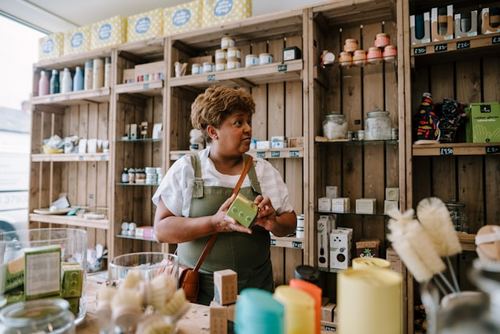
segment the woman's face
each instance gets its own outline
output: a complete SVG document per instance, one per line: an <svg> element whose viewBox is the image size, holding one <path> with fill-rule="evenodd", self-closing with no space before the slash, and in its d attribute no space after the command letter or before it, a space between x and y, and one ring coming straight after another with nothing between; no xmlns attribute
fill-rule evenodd
<svg viewBox="0 0 500 334"><path fill-rule="evenodd" d="M251 117L247 113L241 112L237 112L232 114L224 120L219 129L215 129L217 137L214 142L221 151L229 155L239 155L249 151L252 136Z"/></svg>

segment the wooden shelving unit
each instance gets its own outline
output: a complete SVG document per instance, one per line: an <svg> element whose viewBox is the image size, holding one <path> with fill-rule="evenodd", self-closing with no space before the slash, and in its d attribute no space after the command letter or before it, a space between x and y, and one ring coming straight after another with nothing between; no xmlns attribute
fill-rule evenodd
<svg viewBox="0 0 500 334"><path fill-rule="evenodd" d="M251 150L247 153L255 157L265 159L284 159L303 158L304 154L304 148L296 147L298 148L271 149L265 150ZM170 151L170 160L178 160L183 156L192 152L184 149L180 151Z"/></svg>
<svg viewBox="0 0 500 334"><path fill-rule="evenodd" d="M94 154L31 154L31 162L74 162L83 161L87 162L96 161L109 161L109 153L96 153Z"/></svg>
<svg viewBox="0 0 500 334"><path fill-rule="evenodd" d="M116 237L118 238L134 240L145 241L156 243L158 243L158 241L154 239L150 238L146 238L134 236L126 236L121 234L117 234Z"/></svg>
<svg viewBox="0 0 500 334"><path fill-rule="evenodd" d="M481 156L493 154L500 154L500 143L483 144L469 143L443 143L441 144L413 144L412 148L413 152L413 156Z"/></svg>
<svg viewBox="0 0 500 334"><path fill-rule="evenodd" d="M32 105L54 105L65 106L78 105L84 103L99 103L108 102L110 97L110 88L104 87L106 88L102 88L94 90L85 90L66 93L52 94L50 95L33 97L31 101Z"/></svg>
<svg viewBox="0 0 500 334"><path fill-rule="evenodd" d="M108 230L109 228L109 220L106 219L98 220L87 219L79 217L70 216L50 215L30 214L29 216L30 222L36 222L52 224L72 226L75 227L91 228L95 229Z"/></svg>
<svg viewBox="0 0 500 334"><path fill-rule="evenodd" d="M163 80L155 80L157 81L140 82L124 84L120 84L116 85L115 90L116 94L138 94L146 96L162 96Z"/></svg>

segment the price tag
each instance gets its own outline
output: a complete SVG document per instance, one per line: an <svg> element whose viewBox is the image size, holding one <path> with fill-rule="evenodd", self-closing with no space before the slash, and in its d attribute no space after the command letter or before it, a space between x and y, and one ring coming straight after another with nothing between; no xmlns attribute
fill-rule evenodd
<svg viewBox="0 0 500 334"><path fill-rule="evenodd" d="M498 146L487 146L486 149L486 154L496 154L500 153L500 146L496 145Z"/></svg>
<svg viewBox="0 0 500 334"><path fill-rule="evenodd" d="M444 44L436 44L434 47L434 52L438 53L439 52L446 52L447 50L447 43L442 43Z"/></svg>
<svg viewBox="0 0 500 334"><path fill-rule="evenodd" d="M271 151L271 158L280 158L280 151Z"/></svg>
<svg viewBox="0 0 500 334"><path fill-rule="evenodd" d="M207 81L211 82L216 80L215 74L211 74L207 76Z"/></svg>
<svg viewBox="0 0 500 334"><path fill-rule="evenodd" d="M287 72L287 64L279 64L277 68L278 72Z"/></svg>
<svg viewBox="0 0 500 334"><path fill-rule="evenodd" d="M300 157L300 155L299 151L294 150L289 152L289 156L292 158L296 158Z"/></svg>
<svg viewBox="0 0 500 334"><path fill-rule="evenodd" d="M50 102L53 102L54 100L54 96L50 96L49 99Z"/></svg>
<svg viewBox="0 0 500 334"><path fill-rule="evenodd" d="M79 155L78 158L81 162L82 161L84 160L84 156L83 155Z"/></svg>
<svg viewBox="0 0 500 334"><path fill-rule="evenodd" d="M332 326L328 325L322 325L322 331L329 332L336 332L336 328Z"/></svg>
<svg viewBox="0 0 500 334"><path fill-rule="evenodd" d="M420 47L414 48L414 55L421 55L426 54L426 47L424 46L425 47Z"/></svg>
<svg viewBox="0 0 500 334"><path fill-rule="evenodd" d="M258 158L265 158L265 152L263 151L260 151L256 152L257 159Z"/></svg>
<svg viewBox="0 0 500 334"><path fill-rule="evenodd" d="M465 40L467 41L460 41L456 43L456 49L459 50L463 49L467 49L471 47L471 44L469 40Z"/></svg>
<svg viewBox="0 0 500 334"><path fill-rule="evenodd" d="M500 44L500 36L493 36L492 39L492 44Z"/></svg>
<svg viewBox="0 0 500 334"><path fill-rule="evenodd" d="M301 249L302 247L302 242L298 241L292 241L292 246L293 248L297 248Z"/></svg>
<svg viewBox="0 0 500 334"><path fill-rule="evenodd" d="M449 156L454 154L453 148L451 147L444 147L440 148L440 155L443 156Z"/></svg>
<svg viewBox="0 0 500 334"><path fill-rule="evenodd" d="M271 239L270 242L271 246L275 246L276 244L276 239Z"/></svg>
<svg viewBox="0 0 500 334"><path fill-rule="evenodd" d="M108 156L106 155L102 155L100 158L101 161L103 161L107 160Z"/></svg>
<svg viewBox="0 0 500 334"><path fill-rule="evenodd" d="M151 87L149 87L149 83L144 83L143 85L143 89L146 90L147 90Z"/></svg>

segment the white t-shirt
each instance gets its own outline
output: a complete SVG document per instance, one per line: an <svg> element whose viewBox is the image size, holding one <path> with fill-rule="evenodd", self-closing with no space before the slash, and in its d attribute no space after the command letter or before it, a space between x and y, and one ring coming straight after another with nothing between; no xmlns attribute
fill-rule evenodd
<svg viewBox="0 0 500 334"><path fill-rule="evenodd" d="M158 205L160 197L165 205L174 215L188 217L190 209L193 188L194 170L192 166L190 155L185 155L175 162L168 171L159 186L152 199L154 204ZM268 161L258 158L254 158L256 174L261 188L262 194L269 197L273 206L279 215L284 212L290 212L294 210L289 201L288 190L279 173ZM226 175L218 172L209 156L209 147L199 152L203 180L205 186L217 186L230 188L234 188L240 175ZM243 183L242 188L251 186L248 174Z"/></svg>

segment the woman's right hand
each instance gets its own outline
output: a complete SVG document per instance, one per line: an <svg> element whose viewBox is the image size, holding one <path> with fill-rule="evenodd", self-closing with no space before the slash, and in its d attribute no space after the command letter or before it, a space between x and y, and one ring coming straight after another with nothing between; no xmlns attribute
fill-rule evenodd
<svg viewBox="0 0 500 334"><path fill-rule="evenodd" d="M211 222L214 224L216 232L239 232L251 234L251 230L240 224L232 218L227 215L227 211L232 203L236 197L236 194L234 194L229 198L221 205L219 209L215 215L211 216Z"/></svg>

